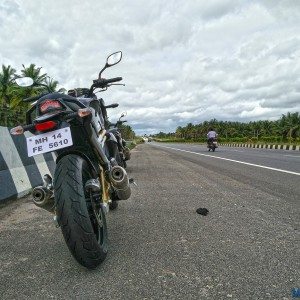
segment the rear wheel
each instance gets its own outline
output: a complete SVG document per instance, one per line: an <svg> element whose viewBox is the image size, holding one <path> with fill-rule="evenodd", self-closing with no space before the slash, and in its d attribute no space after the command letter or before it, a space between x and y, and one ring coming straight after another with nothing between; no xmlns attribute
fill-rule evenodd
<svg viewBox="0 0 300 300"><path fill-rule="evenodd" d="M60 226L66 243L70 251L78 263L90 269L96 268L105 258L107 254L107 228L105 214L102 208L98 206L96 210L93 208L90 197L85 191L85 184L87 180L92 178L87 162L79 156L71 154L63 157L58 163L55 171L54 180L54 190L56 209L58 220Z"/></svg>

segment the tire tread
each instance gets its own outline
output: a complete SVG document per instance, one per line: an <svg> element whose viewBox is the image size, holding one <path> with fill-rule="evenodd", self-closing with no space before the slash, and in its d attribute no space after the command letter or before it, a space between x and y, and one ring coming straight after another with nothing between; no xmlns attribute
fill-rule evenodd
<svg viewBox="0 0 300 300"><path fill-rule="evenodd" d="M54 177L54 192L57 216L66 243L70 251L76 260L82 265L88 268L93 269L97 267L106 257L106 253L98 243L96 238L90 218L86 200L84 193L84 183L82 177L89 174L87 163L80 157L76 155L70 154L62 158L57 164ZM92 251L94 253L92 258L91 255Z"/></svg>

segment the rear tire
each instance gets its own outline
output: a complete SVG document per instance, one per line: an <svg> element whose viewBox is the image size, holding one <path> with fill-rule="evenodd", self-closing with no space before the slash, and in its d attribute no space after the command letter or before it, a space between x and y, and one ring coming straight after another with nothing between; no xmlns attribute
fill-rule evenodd
<svg viewBox="0 0 300 300"><path fill-rule="evenodd" d="M84 187L87 180L92 178L87 162L79 156L71 154L63 157L57 164L54 177L54 192L56 208L56 212L58 217L58 222L60 226L66 243L74 258L83 266L90 269L95 269L105 258L107 254L107 228L105 214L102 208L100 207L98 215L94 212L89 196L85 191Z"/></svg>

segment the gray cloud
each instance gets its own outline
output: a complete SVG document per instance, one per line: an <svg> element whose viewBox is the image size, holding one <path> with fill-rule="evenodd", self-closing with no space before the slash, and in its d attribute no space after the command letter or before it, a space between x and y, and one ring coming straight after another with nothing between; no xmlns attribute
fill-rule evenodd
<svg viewBox="0 0 300 300"><path fill-rule="evenodd" d="M123 111L128 111L127 119L138 133L165 131L174 131L177 126L190 122L194 123L213 118L228 120L248 121L258 119L273 119L288 111L300 111L300 36L299 32L300 18L299 1L231 1L227 0L201 1L169 1L165 3L156 0L142 1L85 1L73 0L71 6L68 0L44 0L37 5L35 0L11 0L0 3L0 41L1 45L0 58L2 63L12 65L19 70L23 64L35 63L60 82L66 89L80 86L87 88L104 63L106 56L115 50L123 50L124 58L120 64L106 71L105 77L123 76L126 87L113 87L105 93L99 94L108 102L119 102L121 107L110 112L112 121Z"/></svg>

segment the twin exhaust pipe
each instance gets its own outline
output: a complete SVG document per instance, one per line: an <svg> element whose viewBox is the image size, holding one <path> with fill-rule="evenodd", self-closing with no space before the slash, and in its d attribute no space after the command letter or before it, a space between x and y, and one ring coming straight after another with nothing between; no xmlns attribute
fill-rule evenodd
<svg viewBox="0 0 300 300"><path fill-rule="evenodd" d="M47 174L43 176L44 181L44 185L35 187L32 191L33 201L35 205L48 211L55 214L55 208L52 178ZM131 195L131 191L130 184L127 173L126 173L125 169L119 166L114 166L111 170L109 174L109 178L112 185L117 195L119 200L127 200Z"/></svg>

